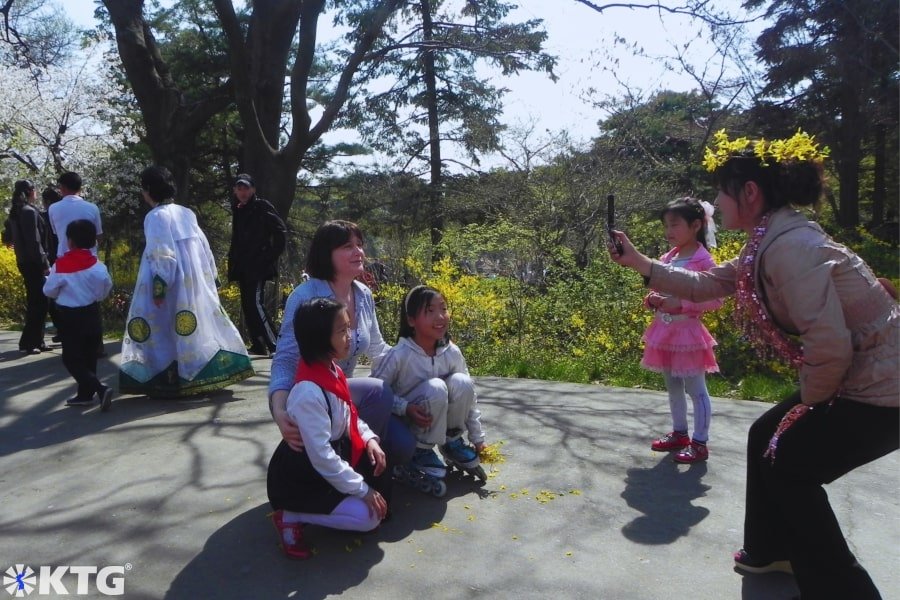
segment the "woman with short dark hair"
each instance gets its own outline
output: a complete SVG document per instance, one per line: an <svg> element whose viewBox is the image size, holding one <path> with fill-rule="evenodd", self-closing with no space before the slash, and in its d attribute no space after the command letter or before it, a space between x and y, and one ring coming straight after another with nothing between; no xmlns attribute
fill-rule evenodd
<svg viewBox="0 0 900 600"><path fill-rule="evenodd" d="M411 459L415 449L415 439L399 417L392 415L395 399L393 392L382 380L370 377L352 377L358 355L365 354L376 364L390 348L381 335L371 290L357 279L364 272L365 256L362 233L357 225L348 221L334 220L322 224L314 234L307 256L306 271L311 278L296 287L288 298L273 360L269 391L271 412L285 440L295 449L302 447L302 440L296 425L284 409L300 359L300 349L294 333L293 316L303 301L318 297L334 298L347 308L352 333L350 354L338 363L348 378L350 393L361 417L379 437L391 464L404 464Z"/></svg>

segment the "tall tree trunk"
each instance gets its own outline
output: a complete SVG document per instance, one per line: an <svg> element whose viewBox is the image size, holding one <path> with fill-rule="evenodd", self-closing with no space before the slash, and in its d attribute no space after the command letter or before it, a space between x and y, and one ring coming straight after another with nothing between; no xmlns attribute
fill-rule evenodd
<svg viewBox="0 0 900 600"><path fill-rule="evenodd" d="M858 115L858 108L854 111L852 106L848 106L842 112L842 121L838 132L841 150L837 165L838 179L840 184L839 199L840 212L838 221L842 227L848 229L855 228L859 223L859 181L861 146L860 125Z"/></svg>
<svg viewBox="0 0 900 600"><path fill-rule="evenodd" d="M286 78L289 74L288 65L292 43L301 16L302 2L275 0L256 0L247 33L246 44L247 73L249 80L249 90L259 128L259 135L245 135L242 147L241 170L253 175L259 195L273 202L283 217L287 217L296 189L296 178L302 157L278 156L285 96Z"/></svg>
<svg viewBox="0 0 900 600"><path fill-rule="evenodd" d="M884 222L884 218L886 191L886 128L882 123L875 126L874 166L873 181L872 206L872 216L871 223L872 227L880 225Z"/></svg>
<svg viewBox="0 0 900 600"><path fill-rule="evenodd" d="M352 80L381 32L385 22L397 9L402 0L383 0L373 4L369 15L357 29L355 47L347 57L336 86L318 121L313 124L309 110L308 85L315 63L317 24L326 4L325 0L256 0L246 40L230 0L212 0L228 40L234 93L243 126L243 165L260 184L259 194L267 197L285 219L292 208L297 182L297 174L306 153L329 129L346 101ZM284 81L290 77L290 131L285 135L281 130ZM297 37L297 49L293 65L287 69L295 33Z"/></svg>
<svg viewBox="0 0 900 600"><path fill-rule="evenodd" d="M346 57L337 81L318 121L313 124L309 111L309 82L316 60L316 36L318 20L325 8L326 0L255 0L250 4L250 24L245 35L231 0L211 0L226 37L231 66L230 80L216 88L207 90L203 101L187 103L163 60L149 24L143 14L144 0L102 0L115 29L117 46L127 77L140 107L146 130L146 140L157 162L171 169L179 186L179 198L187 197L190 166L195 140L210 118L235 101L241 118L243 151L240 167L251 173L258 182L260 194L268 197L285 218L293 204L297 172L307 151L330 128L347 99L352 81L381 33L385 23L403 2L399 0L380 0L371 4L354 33L354 47ZM285 81L290 78L290 131L285 135L281 130ZM287 69L296 36L297 49L292 67Z"/></svg>
<svg viewBox="0 0 900 600"><path fill-rule="evenodd" d="M421 0L420 4L423 27L423 37L425 44L425 49L422 56L424 81L426 86L427 108L429 131L429 156L430 170L429 203L431 215L430 221L432 250L432 258L434 262L440 258L438 248L443 238L444 220L442 169L436 78L434 51L430 45L433 41L433 25L430 6L430 0Z"/></svg>
<svg viewBox="0 0 900 600"><path fill-rule="evenodd" d="M837 49L836 56L840 71L843 75L838 88L838 108L840 112L840 122L837 133L838 144L840 152L836 161L840 190L839 196L840 212L838 221L842 227L849 229L855 228L859 223L859 180L861 149L864 125L861 112L861 95L865 87L863 78L865 57L859 54L859 49L864 47L859 23L850 18L840 20L840 32L843 42Z"/></svg>
<svg viewBox="0 0 900 600"><path fill-rule="evenodd" d="M146 131L146 140L155 162L170 169L178 189L178 200L183 201L190 196L189 175L195 139L211 117L225 108L232 102L227 84L208 92L204 100L187 104L163 60L152 32L143 15L144 0L103 0L115 30L117 47L125 72L141 111Z"/></svg>

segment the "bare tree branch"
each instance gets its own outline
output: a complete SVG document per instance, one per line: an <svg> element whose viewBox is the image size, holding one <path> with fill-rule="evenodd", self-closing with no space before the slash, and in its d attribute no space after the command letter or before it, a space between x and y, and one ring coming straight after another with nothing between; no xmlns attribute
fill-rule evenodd
<svg viewBox="0 0 900 600"><path fill-rule="evenodd" d="M698 19L715 26L725 26L741 24L751 22L756 19L743 20L734 19L729 16L717 14L711 11L712 4L711 0L690 0L684 5L669 6L659 1L643 3L631 2L620 2L600 4L586 0L573 0L600 13L615 9L634 9L653 10L658 12L679 15L683 15Z"/></svg>
<svg viewBox="0 0 900 600"><path fill-rule="evenodd" d="M10 22L10 13L15 0L6 0L4 6L0 8L0 12L3 16L3 25L4 41L10 43L14 48L19 47L27 53L28 45L22 37L19 32Z"/></svg>

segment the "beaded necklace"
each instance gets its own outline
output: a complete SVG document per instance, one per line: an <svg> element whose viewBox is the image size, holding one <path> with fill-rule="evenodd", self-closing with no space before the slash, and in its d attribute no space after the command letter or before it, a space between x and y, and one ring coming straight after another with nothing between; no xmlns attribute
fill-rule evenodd
<svg viewBox="0 0 900 600"><path fill-rule="evenodd" d="M778 356L788 361L791 366L798 369L802 363L802 346L794 339L786 335L780 328L775 325L760 296L760 291L756 289L754 272L760 244L767 231L768 221L772 213L766 213L755 227L749 240L742 250L738 262L735 298L736 302L735 318L738 326L755 349L762 357L773 357Z"/></svg>

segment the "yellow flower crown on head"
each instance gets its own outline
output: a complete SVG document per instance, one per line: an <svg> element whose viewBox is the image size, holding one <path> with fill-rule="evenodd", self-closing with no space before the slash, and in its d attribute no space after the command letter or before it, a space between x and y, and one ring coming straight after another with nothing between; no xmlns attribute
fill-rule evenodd
<svg viewBox="0 0 900 600"><path fill-rule="evenodd" d="M800 130L791 137L786 139L778 139L770 141L764 139L752 140L743 136L730 141L726 132L723 128L714 134L712 145L706 147L702 164L708 172L713 172L725 164L729 158L740 156L756 156L764 166L780 162L795 161L812 161L821 163L830 153L830 149L826 145L820 148L814 137Z"/></svg>

